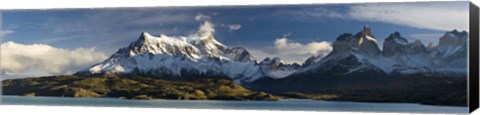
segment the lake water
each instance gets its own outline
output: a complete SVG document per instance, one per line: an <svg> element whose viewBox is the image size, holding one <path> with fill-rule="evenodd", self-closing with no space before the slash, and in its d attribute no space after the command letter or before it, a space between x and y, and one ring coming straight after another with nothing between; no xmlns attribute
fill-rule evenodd
<svg viewBox="0 0 480 115"><path fill-rule="evenodd" d="M305 111L345 111L368 112L391 112L414 113L444 113L463 114L467 114L469 108L465 107L436 106L402 103L375 103L353 102L330 101L312 100L291 100L269 101L228 101L206 100L133 100L109 98L77 98L55 97L37 97L15 96L2 96L2 104L13 105L60 105L83 106L104 106L127 107L147 107L170 108L185 108L208 109L240 109L263 110L282 110Z"/></svg>

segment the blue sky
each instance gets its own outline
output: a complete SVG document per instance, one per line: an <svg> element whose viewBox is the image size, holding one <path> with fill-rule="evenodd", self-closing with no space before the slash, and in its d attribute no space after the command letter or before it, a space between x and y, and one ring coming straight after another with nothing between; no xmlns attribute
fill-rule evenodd
<svg viewBox="0 0 480 115"><path fill-rule="evenodd" d="M141 32L148 32L154 35L163 34L174 36L183 36L195 33L203 22L207 20L215 25L215 36L217 40L228 46L241 46L250 50L260 61L266 56L278 56L290 62L299 62L303 59L313 54L311 53L296 54L295 52L278 54L271 49L290 51L289 47L304 47L308 50L319 50L323 53L328 52L328 48L312 48L307 46L312 43L332 43L336 37L343 33L357 33L367 24L371 27L374 35L382 47L383 39L393 32L398 31L411 42L415 40L422 40L426 45L430 42L437 43L437 39L444 33L453 29L464 30L468 29L468 2L459 1L457 2L431 2L409 3L381 3L359 4L331 4L297 5L284 6L280 5L268 6L183 7L138 8L74 9L28 10L2 10L2 46L8 41L23 45L42 44L68 51L73 51L79 48L94 48L94 52L99 52L109 55L137 39ZM275 43L280 43L282 37L286 45L281 50Z"/></svg>

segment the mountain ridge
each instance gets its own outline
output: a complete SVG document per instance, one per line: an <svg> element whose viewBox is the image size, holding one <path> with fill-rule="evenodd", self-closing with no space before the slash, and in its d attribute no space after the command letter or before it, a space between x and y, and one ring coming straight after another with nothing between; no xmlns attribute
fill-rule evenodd
<svg viewBox="0 0 480 115"><path fill-rule="evenodd" d="M461 74L466 69L460 67L463 63L462 54L465 49L467 35L465 31L461 32L455 30L447 32L439 39L439 45L426 47L421 41L410 42L401 36L400 32L395 32L389 35L383 43L383 49L379 49L377 40L372 33L370 27L366 26L359 32L355 34L348 33L340 34L332 44L333 50L326 55L321 54L310 56L302 65L298 64L288 64L277 57L273 59L268 57L259 62L243 47L229 47L217 41L214 37L213 31L200 30L210 23L205 22L199 29L197 33L184 37L172 37L162 34L159 37L153 36L146 32L141 33L139 38L127 47L121 48L109 58L103 62L95 65L88 69L77 72L76 75L113 74L127 74L155 76L159 78L172 77L176 77L180 78L187 76L225 76L241 84L255 81L261 78L270 78L281 79L304 74L322 72L326 73L333 72L340 75L359 74L366 72L375 73L379 75L392 74L417 74L421 73L430 74ZM454 67L449 67L453 64L444 64L446 59L455 60ZM441 59L436 57L441 55Z"/></svg>

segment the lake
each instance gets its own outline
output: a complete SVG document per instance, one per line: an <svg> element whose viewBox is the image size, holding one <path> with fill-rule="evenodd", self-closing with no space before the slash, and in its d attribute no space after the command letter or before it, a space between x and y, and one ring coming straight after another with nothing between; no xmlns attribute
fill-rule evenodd
<svg viewBox="0 0 480 115"><path fill-rule="evenodd" d="M2 96L2 104L13 105L60 105L83 106L104 106L127 107L146 107L169 108L184 108L207 109L239 109L246 110L244 109L257 110L281 110L304 111L336 111L375 112L391 112L414 113L444 113L463 114L467 114L469 108L465 107L441 106L424 105L405 103L376 103L354 102L333 101L311 100L302 99L294 100L293 99L276 101L229 101L207 100L133 100L110 98L79 98L57 97L37 97L15 96Z"/></svg>

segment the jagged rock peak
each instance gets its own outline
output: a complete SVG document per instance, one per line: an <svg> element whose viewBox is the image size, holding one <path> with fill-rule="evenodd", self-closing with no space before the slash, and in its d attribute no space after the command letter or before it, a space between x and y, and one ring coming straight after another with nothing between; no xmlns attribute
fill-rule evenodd
<svg viewBox="0 0 480 115"><path fill-rule="evenodd" d="M435 46L431 41L428 45L428 48L434 48Z"/></svg>
<svg viewBox="0 0 480 115"><path fill-rule="evenodd" d="M346 52L353 51L365 54L372 56L380 54L381 51L378 47L377 42L372 33L370 27L366 26L365 26L362 31L359 32L353 36L349 33L345 33L339 36L336 41L332 44L333 48L333 52Z"/></svg>
<svg viewBox="0 0 480 115"><path fill-rule="evenodd" d="M456 30L445 32L445 33L439 40L439 46L443 47L446 46L457 46L465 44L468 37L468 33L465 31L459 32L459 31L455 29Z"/></svg>
<svg viewBox="0 0 480 115"><path fill-rule="evenodd" d="M260 62L270 62L271 60L271 58L270 57L266 57L263 61Z"/></svg>
<svg viewBox="0 0 480 115"><path fill-rule="evenodd" d="M150 42L148 41L152 41L150 40L152 35L151 35L147 32L142 32L136 42L133 42L135 43L131 45L138 46L145 44Z"/></svg>
<svg viewBox="0 0 480 115"><path fill-rule="evenodd" d="M346 33L342 34L335 39L338 41L351 40L349 39L353 38L354 35L350 33Z"/></svg>
<svg viewBox="0 0 480 115"><path fill-rule="evenodd" d="M391 45L387 43L385 42L388 42L396 44L406 45L408 44L408 40L402 37L400 33L399 32L395 32L391 34L385 39L384 44L384 48L386 44L387 45Z"/></svg>
<svg viewBox="0 0 480 115"><path fill-rule="evenodd" d="M371 30L369 26L367 25L366 24L363 28L362 34L364 35L371 36L373 37L373 33L372 35Z"/></svg>
<svg viewBox="0 0 480 115"><path fill-rule="evenodd" d="M469 34L464 30L462 31L461 32L456 29L453 29L455 30L448 32L451 33L459 37L467 37L465 36Z"/></svg>
<svg viewBox="0 0 480 115"><path fill-rule="evenodd" d="M260 64L276 64L274 65L281 64L286 64L282 59L278 57L274 57L273 59L269 57L266 57L262 62L261 60Z"/></svg>
<svg viewBox="0 0 480 115"><path fill-rule="evenodd" d="M371 56L377 55L381 53L380 49L378 47L377 42L375 38L371 32L371 31L370 27L366 26L365 26L361 32L357 33L357 35L355 35L356 40L357 50L360 52L368 55Z"/></svg>
<svg viewBox="0 0 480 115"><path fill-rule="evenodd" d="M283 62L283 60L278 57L274 57L272 61L275 62Z"/></svg>
<svg viewBox="0 0 480 115"><path fill-rule="evenodd" d="M392 34L390 35L393 37L401 37L400 33L397 31Z"/></svg>
<svg viewBox="0 0 480 115"><path fill-rule="evenodd" d="M420 40L416 40L412 43L416 46L424 46L424 45Z"/></svg>
<svg viewBox="0 0 480 115"><path fill-rule="evenodd" d="M245 48L241 47L235 47L233 48L229 48L225 50L225 55L229 58L235 61L244 62L251 61L255 61L255 59L253 57Z"/></svg>
<svg viewBox="0 0 480 115"><path fill-rule="evenodd" d="M280 58L278 57L274 57L273 59L269 57L266 57L263 61L259 63L260 68L268 75L272 78L277 79L285 77L295 72L299 69L302 66L297 63L289 64L285 62Z"/></svg>

